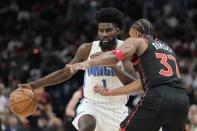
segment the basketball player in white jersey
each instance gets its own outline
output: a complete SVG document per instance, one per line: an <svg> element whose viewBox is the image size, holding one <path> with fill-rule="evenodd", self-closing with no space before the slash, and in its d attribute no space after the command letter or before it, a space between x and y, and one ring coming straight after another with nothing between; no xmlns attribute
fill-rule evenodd
<svg viewBox="0 0 197 131"><path fill-rule="evenodd" d="M124 120L127 115L127 107L125 106L128 100L128 95L116 96L103 96L94 93L93 88L95 85L100 84L107 88L111 89L116 88L124 84L128 84L134 80L135 72L131 70L132 67L130 61L125 60L112 67L104 66L91 67L85 71L84 80L83 93L84 91L84 97L80 103L76 110L76 116L73 122L74 126L80 131L118 131L120 123ZM122 13L118 10L114 8L103 8L97 12L95 18L97 22L98 26L98 34L99 40L91 43L86 43L81 45L78 49L73 59L70 64L81 62L92 58L98 55L103 52L113 50L119 48L123 42L123 41L117 39L120 30L123 26L123 18ZM52 73L47 76L36 81L31 82L26 84L18 84L19 87L35 89L41 87L53 85L64 81L68 79L73 76L76 72L71 73L69 69L65 67L65 68ZM123 70L127 71L128 73L124 72Z"/></svg>

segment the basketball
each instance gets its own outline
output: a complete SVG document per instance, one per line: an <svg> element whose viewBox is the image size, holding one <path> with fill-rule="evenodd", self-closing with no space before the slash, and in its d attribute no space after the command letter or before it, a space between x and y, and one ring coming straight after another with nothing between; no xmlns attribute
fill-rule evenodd
<svg viewBox="0 0 197 131"><path fill-rule="evenodd" d="M32 90L26 89L21 89L21 88L14 90L10 95L9 102L9 106L12 113L20 117L26 117L32 115L32 113L36 110L38 101L37 102L37 97L34 95L36 94L31 91Z"/></svg>

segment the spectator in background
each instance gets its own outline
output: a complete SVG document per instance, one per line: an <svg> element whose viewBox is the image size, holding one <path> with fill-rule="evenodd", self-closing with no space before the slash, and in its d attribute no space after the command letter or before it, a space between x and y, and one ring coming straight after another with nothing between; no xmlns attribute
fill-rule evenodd
<svg viewBox="0 0 197 131"><path fill-rule="evenodd" d="M5 88L3 83L0 83L0 113L1 113L5 112L6 104L7 101L6 98L3 93L4 92L4 88Z"/></svg>
<svg viewBox="0 0 197 131"><path fill-rule="evenodd" d="M70 130L74 131L77 131L73 125L72 124L73 118L74 120L75 115L76 111L75 113L76 108L78 105L80 100L83 96L83 88L81 87L75 92L74 93L72 97L68 103L65 110L65 115L66 115L65 117L66 121L65 125L66 131L72 131Z"/></svg>
<svg viewBox="0 0 197 131"><path fill-rule="evenodd" d="M192 98L190 102L190 104L196 104L197 106L197 88L193 88L193 94Z"/></svg>
<svg viewBox="0 0 197 131"><path fill-rule="evenodd" d="M194 129L189 131L197 131L197 113L194 114L194 119L193 123L194 125Z"/></svg>
<svg viewBox="0 0 197 131"><path fill-rule="evenodd" d="M7 125L8 125L8 114L1 114L0 117L1 125L0 129L2 129L4 131L5 130Z"/></svg>
<svg viewBox="0 0 197 131"><path fill-rule="evenodd" d="M25 127L29 127L30 129L30 131L37 131L35 130L44 131L56 131L62 128L62 123L60 119L56 117L53 111L51 104L48 103L47 96L46 91L45 93L43 86L42 88L36 89L35 92L39 100L38 106L37 110L33 113L33 115L26 118L21 119Z"/></svg>
<svg viewBox="0 0 197 131"><path fill-rule="evenodd" d="M57 131L61 129L62 129L62 123L61 119L60 119L57 117L55 115L52 110L53 110L52 105L51 104L47 104L45 108L48 119L47 125L49 130L46 131Z"/></svg>
<svg viewBox="0 0 197 131"><path fill-rule="evenodd" d="M9 119L9 124L6 128L5 131L21 131L22 129L20 125L19 127L19 123L18 119L14 116L10 116Z"/></svg>
<svg viewBox="0 0 197 131"><path fill-rule="evenodd" d="M31 131L44 129L45 127L45 122L46 124L48 117L47 119L47 115L46 112L45 107L47 104L47 99L46 94L43 87L42 88L35 90L35 92L37 96L39 101L37 109L33 114L33 115L26 118L28 119L24 121L24 123L29 125Z"/></svg>
<svg viewBox="0 0 197 131"><path fill-rule="evenodd" d="M189 109L188 119L189 121L188 126L189 124L189 131L197 131L197 105L191 105Z"/></svg>

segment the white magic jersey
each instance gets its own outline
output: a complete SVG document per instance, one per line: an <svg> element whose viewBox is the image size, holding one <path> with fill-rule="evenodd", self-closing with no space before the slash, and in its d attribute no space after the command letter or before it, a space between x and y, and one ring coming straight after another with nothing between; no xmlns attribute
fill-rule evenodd
<svg viewBox="0 0 197 131"><path fill-rule="evenodd" d="M84 80L83 91L84 89L84 96L87 100L91 101L97 105L101 106L105 108L115 108L123 106L125 106L127 102L128 98L128 96L127 95L113 96L102 96L98 94L95 94L94 90L93 92L93 87L98 84L103 86L106 88L111 89L123 86L121 82L114 72L109 66L93 66L95 67L90 67L89 69L85 71ZM99 41L94 41L88 59L90 59L90 56L98 52L100 52L102 51L99 45ZM118 49L123 42L123 41L118 40L117 45L117 47ZM119 62L117 65L123 69L122 62Z"/></svg>

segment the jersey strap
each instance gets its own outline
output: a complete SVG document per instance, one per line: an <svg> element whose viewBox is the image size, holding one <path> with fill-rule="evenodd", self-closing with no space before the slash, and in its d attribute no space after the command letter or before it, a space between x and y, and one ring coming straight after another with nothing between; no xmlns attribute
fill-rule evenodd
<svg viewBox="0 0 197 131"><path fill-rule="evenodd" d="M134 62L132 62L133 67L134 66L136 65L140 62L140 58L139 58Z"/></svg>

